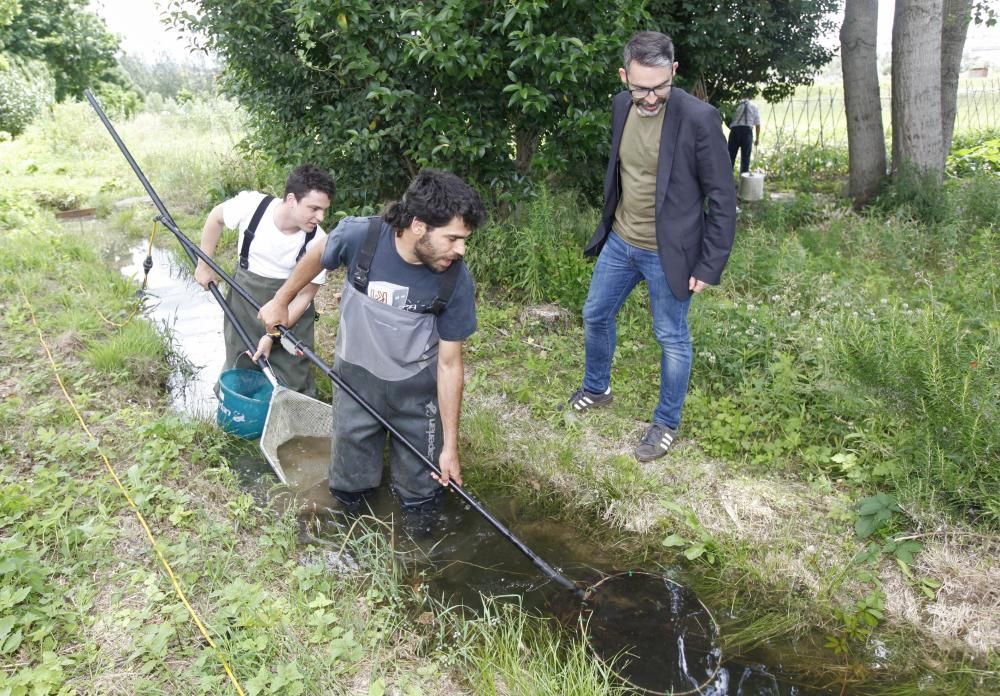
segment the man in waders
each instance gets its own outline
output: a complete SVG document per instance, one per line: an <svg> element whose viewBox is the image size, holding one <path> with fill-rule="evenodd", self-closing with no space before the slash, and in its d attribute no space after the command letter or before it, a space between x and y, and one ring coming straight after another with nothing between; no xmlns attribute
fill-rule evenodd
<svg viewBox="0 0 1000 696"><path fill-rule="evenodd" d="M319 226L335 194L334 181L326 172L312 165L305 164L294 169L288 177L282 199L253 191L245 191L215 207L204 224L200 247L209 256L213 258L224 227L240 229L237 251L240 259L233 278L260 303L268 301L287 279L298 261L310 249L322 250L326 234ZM315 384L307 357L292 355L284 350L272 350L272 339L257 318L257 312L241 297L228 289L226 298L239 322L251 336L263 334L253 357L268 356L276 376L286 387L311 396L315 394ZM297 337L310 347L314 344L315 310L313 300L319 288L325 281L325 271L320 270L297 293L289 303L286 327L293 328ZM238 357L248 351L228 318L224 325L226 353L225 369L233 368ZM203 260L198 261L194 279L205 289L219 278Z"/></svg>
<svg viewBox="0 0 1000 696"><path fill-rule="evenodd" d="M349 270L341 301L335 368L340 377L440 469L441 476L434 475L407 448L390 437L389 447L392 485L405 511L434 511L448 481L461 482L458 442L459 417L464 381L462 346L477 327L473 279L462 260L468 235L485 221L485 211L479 195L455 174L425 169L413 179L401 201L388 204L382 217L367 218L346 217L330 234L323 249L311 248L259 316L268 329L288 321L292 300L319 271L344 266ZM387 433L380 423L348 395L337 391L334 396L333 449L329 475L329 489L348 511L359 510L364 497L380 484Z"/></svg>

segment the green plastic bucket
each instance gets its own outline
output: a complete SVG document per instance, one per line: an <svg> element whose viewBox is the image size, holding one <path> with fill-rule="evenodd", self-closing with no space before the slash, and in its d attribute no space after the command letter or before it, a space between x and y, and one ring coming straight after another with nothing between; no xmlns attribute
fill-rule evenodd
<svg viewBox="0 0 1000 696"><path fill-rule="evenodd" d="M222 429L234 435L247 439L258 439L262 434L268 413L273 386L265 375L260 371L240 369L232 369L222 372L219 379L219 403L217 413L217 422Z"/></svg>

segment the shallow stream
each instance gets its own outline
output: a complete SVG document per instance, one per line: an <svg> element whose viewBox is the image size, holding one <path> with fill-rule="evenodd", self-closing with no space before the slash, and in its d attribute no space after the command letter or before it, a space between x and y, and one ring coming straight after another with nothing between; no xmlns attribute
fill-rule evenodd
<svg viewBox="0 0 1000 696"><path fill-rule="evenodd" d="M836 686L805 683L801 674L816 673L816 664L833 662L833 654L805 641L795 644L765 644L735 660L721 653L711 629L713 616L724 632L733 619L726 607L704 606L687 587L697 582L679 567L628 568L611 548L595 546L585 531L551 519L510 497L488 492L482 495L472 494L540 557L582 587L591 587L613 572L634 571L599 588L585 610L593 613L589 638L597 651L612 654L631 645L647 657L620 671L654 692L697 693L716 696L785 696L852 692ZM455 495L446 495L441 513L430 517L407 519L385 483L369 500L372 515L394 522L394 545L427 584L432 595L476 609L481 606L480 595L520 597L523 607L559 617L565 624L577 625L580 606L567 592L540 572L520 551L502 538L490 524ZM211 296L195 284L188 271L177 268L175 254L157 249L147 285L147 317L171 330L175 348L191 366L176 373L171 383L173 408L196 417L214 418L216 403L213 387L223 365L222 313ZM339 532L335 506L326 486L325 473L329 455L329 441L306 439L285 444L279 454L289 486L283 489L262 454L239 457L234 464L242 483L263 504L297 504L305 541L322 545L324 535ZM145 245L132 248L122 261L122 273L141 282ZM622 629L618 617L622 610L643 618Z"/></svg>

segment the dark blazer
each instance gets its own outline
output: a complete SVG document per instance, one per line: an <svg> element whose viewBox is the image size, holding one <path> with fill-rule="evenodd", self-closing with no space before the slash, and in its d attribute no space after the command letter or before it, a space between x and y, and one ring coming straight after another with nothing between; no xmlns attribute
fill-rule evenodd
<svg viewBox="0 0 1000 696"><path fill-rule="evenodd" d="M691 295L688 286L690 275L709 284L718 284L734 240L736 215L736 192L727 145L722 133L720 113L713 107L674 86L668 101L662 129L657 170L655 215L658 254L669 285L676 298L685 299ZM633 111L629 92L623 91L614 97L612 115L612 142L604 189L605 204L601 220L585 251L588 256L598 255L613 224L620 195L619 148L626 119Z"/></svg>

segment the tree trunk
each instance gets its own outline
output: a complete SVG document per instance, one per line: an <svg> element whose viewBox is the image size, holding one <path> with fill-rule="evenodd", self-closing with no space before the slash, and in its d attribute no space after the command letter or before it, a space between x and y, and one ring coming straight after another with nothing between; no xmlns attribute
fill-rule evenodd
<svg viewBox="0 0 1000 696"><path fill-rule="evenodd" d="M540 137L535 131L531 131L521 128L517 128L515 134L515 166L519 173L528 177L530 171L531 162L540 142Z"/></svg>
<svg viewBox="0 0 1000 696"><path fill-rule="evenodd" d="M972 0L943 0L943 18L941 56L942 144L943 165L950 151L956 113L958 84L962 54L972 14Z"/></svg>
<svg viewBox="0 0 1000 696"><path fill-rule="evenodd" d="M928 174L938 178L942 177L944 159L942 142L941 53L943 0L896 0L892 38L892 167L894 174L911 167L916 174Z"/></svg>
<svg viewBox="0 0 1000 696"><path fill-rule="evenodd" d="M886 173L886 150L877 66L876 40L878 0L846 0L845 17L840 33L842 68L848 135L849 157L849 194L858 208L875 196Z"/></svg>

